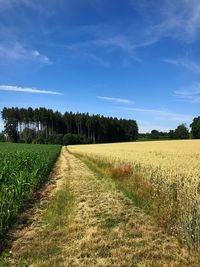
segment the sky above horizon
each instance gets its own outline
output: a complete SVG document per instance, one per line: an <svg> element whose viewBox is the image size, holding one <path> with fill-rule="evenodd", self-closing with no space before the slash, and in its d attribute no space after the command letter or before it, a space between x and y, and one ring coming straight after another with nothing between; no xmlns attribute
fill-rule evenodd
<svg viewBox="0 0 200 267"><path fill-rule="evenodd" d="M153 129L165 131L176 128L180 123L185 123L189 126L193 118L200 115L200 0L192 0L90 0L0 0L0 110L4 107L45 107L60 111L86 112L121 118L135 119L138 123L140 132L147 132ZM0 131L4 128L0 120Z"/></svg>

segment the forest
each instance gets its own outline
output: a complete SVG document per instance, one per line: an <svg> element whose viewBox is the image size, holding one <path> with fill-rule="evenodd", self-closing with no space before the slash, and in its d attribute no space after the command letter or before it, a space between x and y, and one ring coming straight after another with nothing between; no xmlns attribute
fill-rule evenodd
<svg viewBox="0 0 200 267"><path fill-rule="evenodd" d="M106 117L99 115L91 115L87 113L80 113L66 112L63 114L57 111L53 111L52 109L47 109L42 107L34 109L30 107L26 109L24 108L19 108L15 107L9 108L4 107L1 114L4 124L4 131L0 138L10 142L49 144L62 144L66 145L70 144L99 143L133 141L137 139L138 135L138 126L135 120L120 119L111 117Z"/></svg>

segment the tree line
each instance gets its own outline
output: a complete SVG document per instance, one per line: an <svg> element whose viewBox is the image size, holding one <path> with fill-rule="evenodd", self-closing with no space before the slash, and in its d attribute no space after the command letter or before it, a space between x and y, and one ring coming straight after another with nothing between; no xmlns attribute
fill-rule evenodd
<svg viewBox="0 0 200 267"><path fill-rule="evenodd" d="M101 143L114 142L133 141L137 139L138 135L138 129L137 122L134 120L121 119L110 117L106 117L98 115L91 115L87 113L80 113L66 112L63 114L57 111L53 111L52 109L40 108L34 109L30 107L26 109L24 108L8 108L4 107L1 114L4 124L4 130L0 137L0 139L6 139L6 141L16 142L35 143L67 144L86 143Z"/></svg>
<svg viewBox="0 0 200 267"><path fill-rule="evenodd" d="M195 118L194 118L192 123L190 124L191 130L190 132L188 128L187 128L185 124L179 124L175 130L171 130L168 132L164 132L156 130L155 129L150 132L151 133L139 134L139 139L142 140L151 140L149 139L156 140L160 140L179 139L187 139L191 138L196 139L200 139L200 116Z"/></svg>

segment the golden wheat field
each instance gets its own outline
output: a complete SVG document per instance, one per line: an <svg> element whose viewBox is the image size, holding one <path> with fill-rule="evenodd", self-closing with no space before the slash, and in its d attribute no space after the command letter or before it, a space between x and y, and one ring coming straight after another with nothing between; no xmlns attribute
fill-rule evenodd
<svg viewBox="0 0 200 267"><path fill-rule="evenodd" d="M151 198L156 198L158 203L156 208L158 213L162 214L163 220L168 221L167 226L171 232L177 235L191 247L200 247L200 140L188 140L186 141L168 141L146 142L117 143L111 144L84 145L74 146L69 146L69 150L73 153L82 154L86 155L92 158L111 162L115 165L131 165L136 173L141 173L154 186L154 196Z"/></svg>

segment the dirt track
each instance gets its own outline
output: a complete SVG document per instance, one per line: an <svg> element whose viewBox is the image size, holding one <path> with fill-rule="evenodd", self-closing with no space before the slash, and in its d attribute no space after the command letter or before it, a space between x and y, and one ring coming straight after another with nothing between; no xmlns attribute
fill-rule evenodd
<svg viewBox="0 0 200 267"><path fill-rule="evenodd" d="M64 182L68 182L74 201L73 208L70 215L66 233L62 233L65 237L62 246L63 246L62 253L63 265L58 266L144 266L192 266L186 264L187 252L181 248L176 239L168 236L162 232L149 216L132 204L130 200L117 190L113 182L107 179L98 179L81 161L77 159L64 148L57 167L60 178L57 183L57 190L61 187ZM32 225L23 229L22 235L18 233L18 238L13 244L12 250L17 254L26 249L28 242L37 237L36 231L40 231L40 220L35 220ZM34 262L30 266L45 266L47 265ZM34 215L37 217L37 210Z"/></svg>

